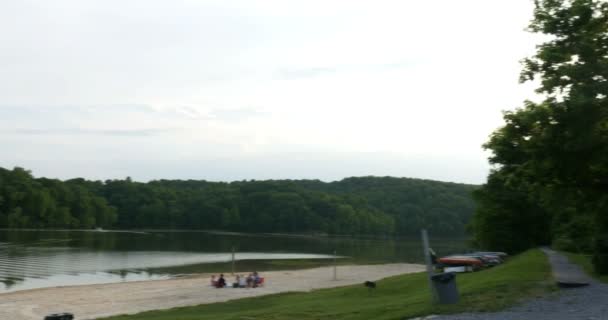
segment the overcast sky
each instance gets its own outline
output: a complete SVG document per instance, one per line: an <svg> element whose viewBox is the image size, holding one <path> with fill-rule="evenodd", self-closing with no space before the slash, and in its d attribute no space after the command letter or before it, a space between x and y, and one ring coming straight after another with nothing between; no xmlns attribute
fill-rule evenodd
<svg viewBox="0 0 608 320"><path fill-rule="evenodd" d="M365 175L411 177L470 183L484 183L489 167L486 154L481 147L491 132L502 124L501 111L520 107L524 99L532 97L533 86L517 84L521 59L532 54L539 37L524 31L533 12L532 0L508 0L288 1L255 1L59 0L47 1L0 0L0 167L20 166L32 170L35 176L100 179L131 177L141 181L163 178L221 180L307 178L326 180Z"/></svg>

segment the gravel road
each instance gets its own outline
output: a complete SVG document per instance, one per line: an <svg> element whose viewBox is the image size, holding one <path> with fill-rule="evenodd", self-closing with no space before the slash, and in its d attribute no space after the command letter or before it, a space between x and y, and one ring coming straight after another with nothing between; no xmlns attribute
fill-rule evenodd
<svg viewBox="0 0 608 320"><path fill-rule="evenodd" d="M432 317L433 320L516 320L530 319L531 320L559 320L574 319L597 320L608 320L608 285L594 282L591 285L579 288L562 289L557 293L550 296L529 301L521 305L500 312L492 313L459 314L455 315Z"/></svg>

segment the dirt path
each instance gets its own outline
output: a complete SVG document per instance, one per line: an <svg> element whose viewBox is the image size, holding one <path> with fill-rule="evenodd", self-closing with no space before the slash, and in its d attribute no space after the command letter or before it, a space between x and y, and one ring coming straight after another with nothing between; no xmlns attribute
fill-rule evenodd
<svg viewBox="0 0 608 320"><path fill-rule="evenodd" d="M78 286L38 289L0 294L0 319L23 320L41 320L46 315L59 312L72 312L77 320L90 319L114 315L138 313L143 311L218 302L247 297L291 291L309 291L314 289L334 287L362 283L366 280L374 280L405 273L420 272L424 270L423 265L409 264L387 264L381 265L338 266L338 280L333 280L333 267L326 267L304 270L278 271L266 272L262 274L266 279L266 284L263 288L243 289L235 289L231 288L219 289L212 288L209 284L209 276L205 275L177 279ZM228 282L234 281L232 277L228 277Z"/></svg>
<svg viewBox="0 0 608 320"><path fill-rule="evenodd" d="M541 249L547 256L551 265L553 276L557 284L561 287L578 287L588 285L593 282L593 279L584 272L581 267L570 262L567 257L560 253L545 247Z"/></svg>

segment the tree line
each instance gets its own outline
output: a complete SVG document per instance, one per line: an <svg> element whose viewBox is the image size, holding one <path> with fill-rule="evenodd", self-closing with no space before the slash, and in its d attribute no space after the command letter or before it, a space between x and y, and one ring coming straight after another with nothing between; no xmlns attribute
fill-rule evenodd
<svg viewBox="0 0 608 320"><path fill-rule="evenodd" d="M608 8L608 2L593 0L536 0L533 20L529 27L531 31L545 35L546 42L540 45L533 57L524 60L521 82L536 80L539 85L537 91L544 99L540 102L526 101L523 107L504 114L505 125L493 133L485 147L493 153L489 161L495 166L486 182L475 194L477 209L471 226L478 244L490 249L513 251L520 251L533 246L552 244L559 249L581 252L593 252L593 261L597 271L608 274Z"/></svg>
<svg viewBox="0 0 608 320"><path fill-rule="evenodd" d="M195 180L158 180L145 183L133 181L129 178L121 180L92 181L80 178L65 181L43 178L34 178L29 171L18 167L11 170L0 168L0 228L110 228L133 229L139 228L160 229L198 229L254 232L320 233L338 235L366 235L389 236L413 234L423 227L441 234L462 234L474 210L471 192L476 186L414 179L383 177L362 177L327 183L317 180L291 180L239 181L230 183Z"/></svg>

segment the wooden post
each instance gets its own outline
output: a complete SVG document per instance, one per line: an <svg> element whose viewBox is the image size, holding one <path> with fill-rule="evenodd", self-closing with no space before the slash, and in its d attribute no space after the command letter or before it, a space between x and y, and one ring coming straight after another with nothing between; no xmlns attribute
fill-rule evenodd
<svg viewBox="0 0 608 320"><path fill-rule="evenodd" d="M333 272L333 280L337 280L337 271L336 254L336 250L334 250L334 259L333 263L334 267Z"/></svg>
<svg viewBox="0 0 608 320"><path fill-rule="evenodd" d="M234 277L235 271L235 248L233 245L232 250L232 274Z"/></svg>
<svg viewBox="0 0 608 320"><path fill-rule="evenodd" d="M431 291L433 304L437 301L437 296L431 278L433 274L433 268L431 262L430 251L427 232L426 229L422 229L421 232L422 239L423 245L424 258L425 260L428 278L429 287Z"/></svg>

